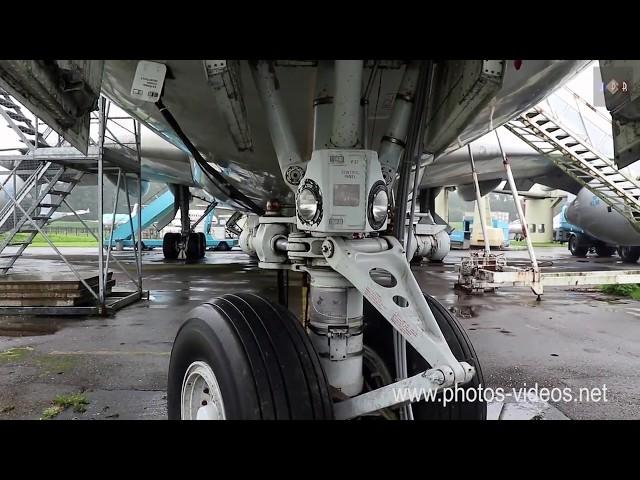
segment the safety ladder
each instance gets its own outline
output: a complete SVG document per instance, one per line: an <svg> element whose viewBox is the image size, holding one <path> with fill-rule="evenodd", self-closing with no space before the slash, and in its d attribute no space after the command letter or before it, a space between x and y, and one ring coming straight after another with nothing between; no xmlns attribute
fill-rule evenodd
<svg viewBox="0 0 640 480"><path fill-rule="evenodd" d="M610 207L625 217L636 230L640 231L640 182L618 169L613 161L597 151L588 140L588 135L578 135L575 129L567 126L542 103L504 124L506 128L531 147L551 160L562 170L593 193ZM581 113L580 118L584 124L584 119Z"/></svg>

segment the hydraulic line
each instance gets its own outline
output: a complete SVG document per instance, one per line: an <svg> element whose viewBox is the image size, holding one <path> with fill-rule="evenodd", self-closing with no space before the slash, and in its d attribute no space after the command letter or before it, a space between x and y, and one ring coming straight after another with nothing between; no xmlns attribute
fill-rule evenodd
<svg viewBox="0 0 640 480"><path fill-rule="evenodd" d="M158 109L164 118L187 148L210 181L221 191L230 198L257 215L264 215L264 209L259 206L252 200L225 179L223 175L218 172L209 165L183 131L178 123L167 107L162 103L162 97L155 103Z"/></svg>
<svg viewBox="0 0 640 480"><path fill-rule="evenodd" d="M432 62L423 61L420 66L414 105L411 113L410 126L400 172L400 180L396 197L394 234L399 241L404 243L406 214L410 175L414 160L414 155L421 156L424 130L426 118L425 114ZM397 379L407 378L406 340L394 329L394 346L396 370ZM410 405L405 405L400 411L402 420L413 420L413 413ZM419 175L419 169L417 169L415 175ZM419 159L415 164L419 166Z"/></svg>

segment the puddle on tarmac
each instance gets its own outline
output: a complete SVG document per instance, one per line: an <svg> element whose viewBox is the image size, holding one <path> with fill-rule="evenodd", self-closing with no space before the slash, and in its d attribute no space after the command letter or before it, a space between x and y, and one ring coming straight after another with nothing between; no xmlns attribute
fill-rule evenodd
<svg viewBox="0 0 640 480"><path fill-rule="evenodd" d="M55 333L63 327L64 323L62 320L55 318L40 317L20 316L0 316L0 336L17 337L35 336L50 335Z"/></svg>
<svg viewBox="0 0 640 480"><path fill-rule="evenodd" d="M477 312L478 306L472 305L457 305L449 307L449 311L459 318L472 318L476 316Z"/></svg>

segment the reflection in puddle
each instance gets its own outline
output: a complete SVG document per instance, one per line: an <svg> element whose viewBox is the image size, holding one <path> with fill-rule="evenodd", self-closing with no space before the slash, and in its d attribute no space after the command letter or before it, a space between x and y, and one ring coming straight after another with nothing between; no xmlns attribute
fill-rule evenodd
<svg viewBox="0 0 640 480"><path fill-rule="evenodd" d="M61 319L46 317L14 316L0 316L0 336L18 337L35 336L50 335L55 333L62 328L64 323Z"/></svg>

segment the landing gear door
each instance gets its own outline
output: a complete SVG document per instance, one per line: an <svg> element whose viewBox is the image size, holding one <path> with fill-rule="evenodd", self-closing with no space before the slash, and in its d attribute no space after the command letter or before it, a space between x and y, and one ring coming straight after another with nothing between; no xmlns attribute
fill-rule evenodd
<svg viewBox="0 0 640 480"><path fill-rule="evenodd" d="M495 96L501 86L504 72L504 60L457 60L455 61L444 61L437 63L432 89L425 141L425 147L429 153L440 153L455 141L469 123Z"/></svg>
<svg viewBox="0 0 640 480"><path fill-rule="evenodd" d="M614 142L614 148L615 162L619 168L625 167L640 158L640 61L634 60L599 60L599 67L594 74L595 94L602 92L606 108L610 112L612 119L612 131ZM596 106L603 106L598 104L598 97L596 96Z"/></svg>
<svg viewBox="0 0 640 480"><path fill-rule="evenodd" d="M104 64L104 60L0 60L0 86L77 149L86 155L88 148L90 121L90 112L96 110L101 86Z"/></svg>

